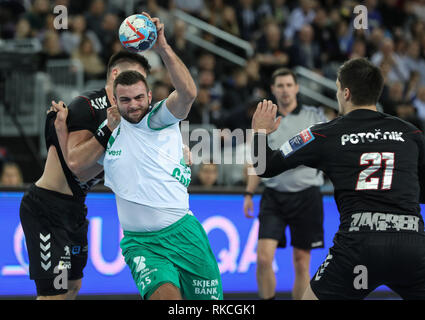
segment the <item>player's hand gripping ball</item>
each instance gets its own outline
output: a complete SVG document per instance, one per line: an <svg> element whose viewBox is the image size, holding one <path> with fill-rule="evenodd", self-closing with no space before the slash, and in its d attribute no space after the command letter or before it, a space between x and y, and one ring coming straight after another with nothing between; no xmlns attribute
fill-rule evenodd
<svg viewBox="0 0 425 320"><path fill-rule="evenodd" d="M128 50L132 52L140 52L145 51L149 49L154 45L157 38L157 30L155 25L150 19L145 16L141 14L136 14L126 18L122 23L119 29L119 38L123 46Z"/></svg>

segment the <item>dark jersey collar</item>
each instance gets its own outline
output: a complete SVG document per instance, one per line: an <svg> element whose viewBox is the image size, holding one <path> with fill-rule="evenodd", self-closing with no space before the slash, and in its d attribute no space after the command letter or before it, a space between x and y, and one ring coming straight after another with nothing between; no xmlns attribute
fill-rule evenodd
<svg viewBox="0 0 425 320"><path fill-rule="evenodd" d="M354 110L345 115L344 117L348 119L359 119L378 118L382 116L382 114L381 112L365 109L357 109L355 110Z"/></svg>

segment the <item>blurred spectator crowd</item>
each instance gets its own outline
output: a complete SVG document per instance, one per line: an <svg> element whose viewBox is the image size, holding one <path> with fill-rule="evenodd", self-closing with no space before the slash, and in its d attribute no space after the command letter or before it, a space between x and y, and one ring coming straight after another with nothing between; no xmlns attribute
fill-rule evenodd
<svg viewBox="0 0 425 320"><path fill-rule="evenodd" d="M165 24L167 40L190 70L198 86L198 95L188 118L190 124L213 125L219 129L248 129L258 100L265 98L273 98L270 94L270 75L276 68L301 66L335 81L337 68L345 60L356 57L367 57L382 69L385 79L385 87L380 101L384 112L401 117L423 129L425 121L425 0L387 0L346 1L324 0L145 0L134 2L134 13L146 11L152 16L158 16ZM0 0L0 39L15 39L38 38L42 44L40 70L44 69L46 61L56 59L79 59L84 67L85 80L98 80L105 79L107 61L112 54L123 49L117 35L118 28L126 15L124 10L126 1L122 0L22 0L20 6L10 6L11 0ZM254 50L254 55L243 57L248 61L244 67L237 66L189 42L185 37L189 27L182 21L169 14L175 8L180 9L237 37L249 42ZM158 101L167 96L172 89L170 80L159 56L152 50L144 53L153 67L149 82L153 91L153 100ZM200 178L194 179L202 184L214 185L224 183L214 166L206 166L200 170ZM66 6L68 10L68 29L56 30L54 25L55 14L52 9L58 5ZM368 13L368 29L355 29L353 22L357 15L352 12L356 5L365 5ZM240 55L244 53L210 34L200 32L203 39ZM337 112L326 110L330 118L335 117ZM218 175L214 183L208 176ZM243 173L237 183L243 183Z"/></svg>

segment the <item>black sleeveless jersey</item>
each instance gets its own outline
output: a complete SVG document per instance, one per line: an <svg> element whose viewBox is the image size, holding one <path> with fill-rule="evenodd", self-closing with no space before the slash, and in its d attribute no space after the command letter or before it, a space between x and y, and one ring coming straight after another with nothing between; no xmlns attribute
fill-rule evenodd
<svg viewBox="0 0 425 320"><path fill-rule="evenodd" d="M94 134L102 123L107 120L107 108L111 106L106 93L105 88L94 91L86 92L72 100L68 107L69 111L68 113L67 124L69 132L81 130L88 130ZM56 112L50 112L47 116L45 127L45 137L47 150L51 145L55 145L66 178L69 186L75 197L84 198L91 187L103 179L103 172L94 178L85 182L81 182L71 171L66 164L61 150L54 125L56 117Z"/></svg>
<svg viewBox="0 0 425 320"><path fill-rule="evenodd" d="M398 118L382 113L364 109L357 109L330 122L315 125L305 130L282 145L281 149L273 151L267 147L267 157L264 174L260 174L260 163L256 164L257 172L261 177L270 177L300 165L304 165L322 170L332 181L334 188L334 196L340 215L341 224L340 230L349 229L353 213L384 213L392 219L396 215L397 220L401 216L415 216L423 224L419 203L425 202L425 141L423 133L411 124ZM255 135L254 146L256 154L263 149L258 144L262 135Z"/></svg>

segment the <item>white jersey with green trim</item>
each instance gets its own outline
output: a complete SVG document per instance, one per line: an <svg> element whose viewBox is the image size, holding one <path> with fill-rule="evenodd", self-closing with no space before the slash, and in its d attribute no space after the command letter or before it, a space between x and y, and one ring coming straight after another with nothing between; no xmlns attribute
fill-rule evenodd
<svg viewBox="0 0 425 320"><path fill-rule="evenodd" d="M105 174L105 185L111 188L118 197L136 204L158 208L181 209L182 214L188 213L189 208L187 188L191 178L191 169L184 163L183 150L183 143L178 120L162 128L153 128L151 122L151 117L157 113L162 106L166 108L164 100L157 105L137 124L131 123L122 118L120 124L113 132L106 151L103 162Z"/></svg>

